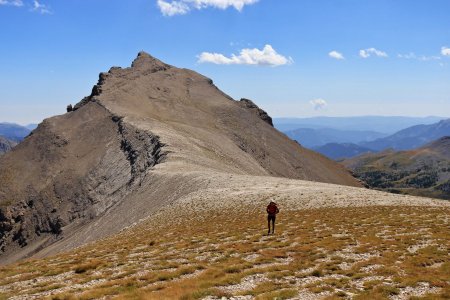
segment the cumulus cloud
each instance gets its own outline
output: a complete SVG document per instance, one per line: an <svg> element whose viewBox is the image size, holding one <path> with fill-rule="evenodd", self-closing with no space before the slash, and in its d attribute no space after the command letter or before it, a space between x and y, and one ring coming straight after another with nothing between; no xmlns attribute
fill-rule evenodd
<svg viewBox="0 0 450 300"><path fill-rule="evenodd" d="M52 13L50 9L47 5L41 3L37 0L33 0L33 6L32 10L38 12L42 14L50 14Z"/></svg>
<svg viewBox="0 0 450 300"><path fill-rule="evenodd" d="M442 47L441 50L441 54L444 56L450 56L450 48L446 47Z"/></svg>
<svg viewBox="0 0 450 300"><path fill-rule="evenodd" d="M310 103L316 111L326 108L327 104L328 105L326 101L323 99L319 98L317 99L311 100Z"/></svg>
<svg viewBox="0 0 450 300"><path fill-rule="evenodd" d="M222 54L216 53L205 52L201 53L198 57L198 63L210 63L226 65L230 65L234 64L241 65L251 65L274 66L279 66L289 64L293 62L292 58L281 55L276 52L271 45L265 45L262 51L256 48L252 49L242 49L238 55L233 54L229 57Z"/></svg>
<svg viewBox="0 0 450 300"><path fill-rule="evenodd" d="M157 4L161 12L165 16L171 16L185 14L194 9L198 10L210 7L217 8L223 10L233 6L236 10L241 11L245 5L250 5L255 3L260 0L174 0L170 1L164 0L157 0Z"/></svg>
<svg viewBox="0 0 450 300"><path fill-rule="evenodd" d="M183 2L179 1L174 1L170 3L162 0L158 0L157 3L159 8L163 15L168 16L178 15L185 14L190 10L189 6Z"/></svg>
<svg viewBox="0 0 450 300"><path fill-rule="evenodd" d="M397 57L400 58L413 60L426 61L439 60L442 58L439 56L434 56L416 55L415 53L411 52L407 54L398 54Z"/></svg>
<svg viewBox="0 0 450 300"><path fill-rule="evenodd" d="M364 49L359 51L359 56L363 58L367 58L373 55L379 57L386 57L388 56L386 52L381 51L374 48L367 48L369 49Z"/></svg>
<svg viewBox="0 0 450 300"><path fill-rule="evenodd" d="M0 5L4 5L20 7L24 5L22 0L0 0Z"/></svg>
<svg viewBox="0 0 450 300"><path fill-rule="evenodd" d="M343 54L339 52L332 50L334 51L332 51L328 53L329 57L339 60L341 60L345 59L343 55L341 55Z"/></svg>

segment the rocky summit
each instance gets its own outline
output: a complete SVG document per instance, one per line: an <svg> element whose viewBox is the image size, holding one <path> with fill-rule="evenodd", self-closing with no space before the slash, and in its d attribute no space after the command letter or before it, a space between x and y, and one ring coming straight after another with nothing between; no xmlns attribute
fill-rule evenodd
<svg viewBox="0 0 450 300"><path fill-rule="evenodd" d="M162 62L142 51L128 68L113 67L108 72L100 74L98 83L93 87L91 95L83 99L65 114L46 119L21 143L0 160L0 257L3 264L27 257L41 257L67 250L108 236L151 216L164 207L189 194L204 190L217 174L268 177L280 177L353 186L361 186L343 167L320 155L304 148L273 128L270 116L249 99L235 101L216 87L212 80L191 70L177 68ZM227 187L227 179L220 185Z"/></svg>

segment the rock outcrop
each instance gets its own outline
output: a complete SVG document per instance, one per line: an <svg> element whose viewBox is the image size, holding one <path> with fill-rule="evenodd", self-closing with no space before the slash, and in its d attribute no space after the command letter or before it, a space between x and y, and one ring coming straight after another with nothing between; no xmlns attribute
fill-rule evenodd
<svg viewBox="0 0 450 300"><path fill-rule="evenodd" d="M17 142L12 141L4 137L0 136L0 155L6 154L5 153L10 151L13 147L17 145Z"/></svg>
<svg viewBox="0 0 450 300"><path fill-rule="evenodd" d="M252 111L264 121L273 127L273 122L271 117L265 111L260 108L252 101L248 99L242 98L239 103L244 107L245 107L251 110Z"/></svg>

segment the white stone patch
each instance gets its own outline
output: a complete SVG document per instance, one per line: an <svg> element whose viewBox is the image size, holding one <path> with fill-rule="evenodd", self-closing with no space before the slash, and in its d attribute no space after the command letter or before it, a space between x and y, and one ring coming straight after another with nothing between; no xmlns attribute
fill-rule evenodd
<svg viewBox="0 0 450 300"><path fill-rule="evenodd" d="M94 280L81 284L70 284L70 282L67 286L39 293L23 295L15 296L8 299L11 300L21 300L38 299L42 299L50 296L53 295L70 291L81 290L87 289L92 287L103 283L107 281L106 279L96 279L98 280Z"/></svg>
<svg viewBox="0 0 450 300"><path fill-rule="evenodd" d="M28 290L33 288L44 283L48 283L48 284L60 282L64 282L75 273L71 271L52 276L45 276L23 281L19 281L15 282L2 286L0 286L0 292L10 292L18 289L22 291L24 290Z"/></svg>
<svg viewBox="0 0 450 300"><path fill-rule="evenodd" d="M384 266L379 264L375 264L373 265L369 265L361 268L361 271L366 273L370 273L375 270L383 267Z"/></svg>
<svg viewBox="0 0 450 300"><path fill-rule="evenodd" d="M251 254L243 257L244 260L248 262L252 262L256 260L256 259L260 257L260 255L255 253L253 254Z"/></svg>
<svg viewBox="0 0 450 300"><path fill-rule="evenodd" d="M246 295L244 296L240 296L224 297L208 296L204 298L201 299L203 300L250 300L254 299L254 297L250 295Z"/></svg>
<svg viewBox="0 0 450 300"><path fill-rule="evenodd" d="M403 288L399 289L400 291L398 295L394 295L389 298L392 300L406 300L414 296L414 297L418 297L423 296L427 294L435 294L440 292L442 288L434 287L430 287L429 283L427 282L419 282L416 287L410 287L410 286Z"/></svg>
<svg viewBox="0 0 450 300"><path fill-rule="evenodd" d="M411 253L416 253L416 252L429 246L433 246L438 244L432 242L434 241L431 240L425 240L415 245L409 246L407 249L408 252Z"/></svg>
<svg viewBox="0 0 450 300"><path fill-rule="evenodd" d="M337 234L332 234L332 237L337 238L349 237L351 235L347 233L339 233Z"/></svg>
<svg viewBox="0 0 450 300"><path fill-rule="evenodd" d="M232 285L218 288L225 292L233 294L235 293L253 289L260 283L264 282L269 281L265 274L255 274L243 278L239 284Z"/></svg>
<svg viewBox="0 0 450 300"><path fill-rule="evenodd" d="M349 263L347 262L343 262L337 265L341 270L350 270L354 264Z"/></svg>
<svg viewBox="0 0 450 300"><path fill-rule="evenodd" d="M319 293L313 293L307 290L303 290L299 292L299 293L296 297L289 299L292 300L317 300L325 298L331 295L331 293L327 291Z"/></svg>
<svg viewBox="0 0 450 300"><path fill-rule="evenodd" d="M364 285L366 282L378 280L384 283L389 282L392 280L390 277L378 276L369 276L360 279L351 281L352 286L357 289L361 291L365 290L364 289Z"/></svg>

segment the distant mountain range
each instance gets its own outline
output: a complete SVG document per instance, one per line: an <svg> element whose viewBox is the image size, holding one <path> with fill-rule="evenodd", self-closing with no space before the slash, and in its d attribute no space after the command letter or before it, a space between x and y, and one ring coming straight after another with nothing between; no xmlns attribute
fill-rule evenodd
<svg viewBox="0 0 450 300"><path fill-rule="evenodd" d="M311 128L300 128L284 132L287 136L294 140L295 140L305 147L314 149L314 148L322 146L329 143L352 143L356 144L364 141L366 142L378 139L387 136L387 134L371 131L346 130L342 130L330 128L319 128L315 129Z"/></svg>
<svg viewBox="0 0 450 300"><path fill-rule="evenodd" d="M32 124L24 126L12 123L0 123L0 136L2 136L12 141L19 142L25 138L31 131L37 127L37 125L36 124Z"/></svg>
<svg viewBox="0 0 450 300"><path fill-rule="evenodd" d="M400 131L392 135L372 141L359 143L360 145L378 151L390 148L397 150L407 150L416 148L438 139L444 136L450 136L450 119L446 119L433 124L427 125L416 125Z"/></svg>
<svg viewBox="0 0 450 300"><path fill-rule="evenodd" d="M391 149L376 153L362 155L351 159L344 160L342 164L354 172L355 176L367 183L368 187L399 193L441 198L450 199L450 137L443 137L438 140L416 149L407 151L395 151Z"/></svg>
<svg viewBox="0 0 450 300"><path fill-rule="evenodd" d="M420 124L409 127L389 135L374 131L367 131L357 127L359 130L344 130L333 128L300 128L292 130L286 130L284 133L304 146L312 149L330 158L337 160L344 158L350 158L368 152L377 152L391 148L394 150L408 150L417 148L445 136L450 136L450 119L446 119L430 124ZM428 121L433 119L433 117L419 119ZM406 117L401 120L406 122L405 119L411 121ZM346 123L341 119L340 123ZM411 119L416 120L419 118L412 118Z"/></svg>
<svg viewBox="0 0 450 300"><path fill-rule="evenodd" d="M426 125L435 123L447 118L434 116L426 117L415 117L393 116L360 116L356 117L323 117L301 118L273 118L274 125L277 129L283 132L294 130L300 128L310 128L314 129L321 128L329 128L341 130L350 130L371 131L383 133L388 135L412 126L424 124Z"/></svg>
<svg viewBox="0 0 450 300"><path fill-rule="evenodd" d="M36 128L38 124L31 124L24 126L13 123L0 123L0 155L2 155L7 152L8 152L26 137L30 134L30 132Z"/></svg>
<svg viewBox="0 0 450 300"><path fill-rule="evenodd" d="M357 156L362 154L375 152L373 150L356 144L350 143L329 143L322 146L312 148L313 150L322 154L330 158L335 160L339 160L343 159Z"/></svg>

